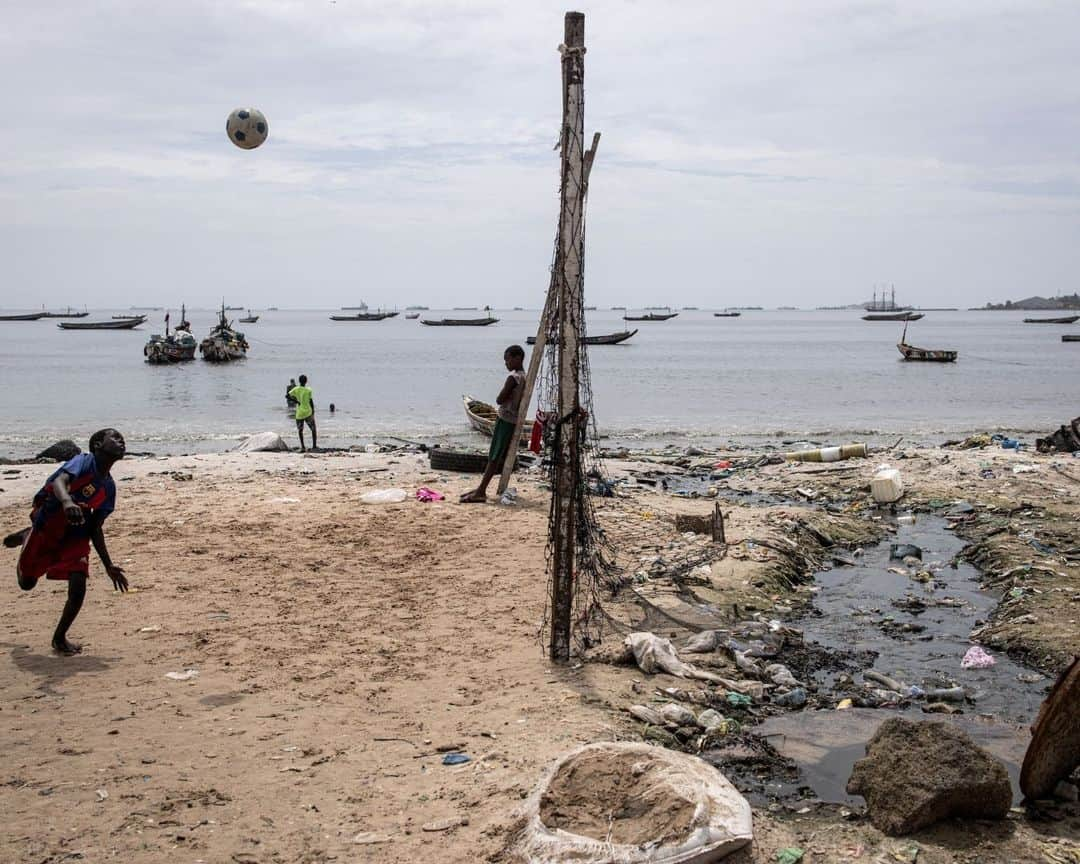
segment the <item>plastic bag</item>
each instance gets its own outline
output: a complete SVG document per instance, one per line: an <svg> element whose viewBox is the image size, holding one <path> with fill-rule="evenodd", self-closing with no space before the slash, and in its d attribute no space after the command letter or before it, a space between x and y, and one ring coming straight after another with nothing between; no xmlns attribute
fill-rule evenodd
<svg viewBox="0 0 1080 864"><path fill-rule="evenodd" d="M750 805L720 772L697 757L641 743L605 742L582 746L561 757L542 779L521 810L526 822L516 846L520 856L533 864L647 864L701 864L716 861L749 844L753 837ZM624 808L630 819L648 820L651 810L675 807L682 811L680 829L667 824L668 841L639 836L636 843L606 838L607 826L599 826L600 838L570 831L571 824L551 828L541 820L542 801L558 777L579 777L575 795L586 797L591 793L597 797L597 812L614 805L607 792L589 783L589 771L609 775L626 773L626 785L637 784L634 808Z"/></svg>
<svg viewBox="0 0 1080 864"><path fill-rule="evenodd" d="M996 664L996 659L977 644L968 649L961 661L961 668L966 669L977 668L975 669L988 668Z"/></svg>
<svg viewBox="0 0 1080 864"><path fill-rule="evenodd" d="M365 504L387 504L403 502L409 497L404 489L396 488L389 489L376 490L361 495L360 501Z"/></svg>

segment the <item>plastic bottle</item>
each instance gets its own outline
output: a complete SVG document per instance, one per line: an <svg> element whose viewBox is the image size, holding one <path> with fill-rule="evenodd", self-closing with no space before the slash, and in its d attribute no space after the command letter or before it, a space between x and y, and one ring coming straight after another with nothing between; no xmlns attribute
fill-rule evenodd
<svg viewBox="0 0 1080 864"><path fill-rule="evenodd" d="M772 700L773 704L779 705L785 707L801 707L807 703L807 694L803 688L795 688L785 693L773 695Z"/></svg>

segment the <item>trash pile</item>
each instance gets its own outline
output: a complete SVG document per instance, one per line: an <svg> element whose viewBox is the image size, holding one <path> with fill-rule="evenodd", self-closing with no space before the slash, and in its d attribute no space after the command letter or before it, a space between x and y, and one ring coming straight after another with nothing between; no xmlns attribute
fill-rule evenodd
<svg viewBox="0 0 1080 864"><path fill-rule="evenodd" d="M1036 439L1036 450L1041 453L1051 453L1055 452L1070 453L1080 452L1080 417L1076 417L1069 425L1063 425L1055 432L1044 438Z"/></svg>

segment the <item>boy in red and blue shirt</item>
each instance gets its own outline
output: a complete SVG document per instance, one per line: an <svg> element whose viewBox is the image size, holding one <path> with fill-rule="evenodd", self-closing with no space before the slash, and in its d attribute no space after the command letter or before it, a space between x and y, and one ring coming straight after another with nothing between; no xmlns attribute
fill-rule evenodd
<svg viewBox="0 0 1080 864"><path fill-rule="evenodd" d="M56 652L68 656L79 653L82 648L66 639L67 632L82 607L89 570L90 544L94 546L116 590L127 591L128 583L122 568L113 564L107 549L102 528L104 521L115 508L116 488L111 473L112 466L126 454L124 438L116 429L103 429L91 436L89 444L90 452L77 455L54 472L34 497L30 528L12 534L4 539L4 546L22 546L17 567L18 585L24 590L32 590L41 577L68 581L68 598L52 640L52 647Z"/></svg>

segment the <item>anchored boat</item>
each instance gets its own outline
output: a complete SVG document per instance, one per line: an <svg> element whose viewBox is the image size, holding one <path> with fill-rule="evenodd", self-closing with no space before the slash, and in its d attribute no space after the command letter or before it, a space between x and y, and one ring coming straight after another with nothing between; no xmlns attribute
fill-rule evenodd
<svg viewBox="0 0 1080 864"><path fill-rule="evenodd" d="M334 315L330 316L330 320L335 321L380 321L385 319L394 317L400 313L396 312L378 312L372 313L364 312L360 312L354 315Z"/></svg>
<svg viewBox="0 0 1080 864"><path fill-rule="evenodd" d="M238 319L240 323L256 323L259 319L260 315L252 315L250 308L247 312L247 316L242 318Z"/></svg>
<svg viewBox="0 0 1080 864"><path fill-rule="evenodd" d="M637 329L630 331L625 331L609 334L584 337L584 344L589 345L612 345L624 342L636 334L639 331ZM529 336L526 340L526 344L533 345L536 343L536 336ZM548 339L549 344L557 343L558 339Z"/></svg>
<svg viewBox="0 0 1080 864"><path fill-rule="evenodd" d="M901 339L897 346L905 361L944 362L955 362L959 353L953 350L933 349L926 349L906 344L906 323Z"/></svg>
<svg viewBox="0 0 1080 864"><path fill-rule="evenodd" d="M867 321L902 321L907 322L921 320L925 316L921 313L906 311L905 312L887 313L872 313L862 316L862 320Z"/></svg>
<svg viewBox="0 0 1080 864"><path fill-rule="evenodd" d="M6 315L0 315L0 321L35 321L45 317L46 313L42 312L37 313Z"/></svg>
<svg viewBox="0 0 1080 864"><path fill-rule="evenodd" d="M488 317L473 319L451 319L445 318L436 320L432 319L421 319L421 324L429 326L487 326L494 323L497 323L499 319L488 316Z"/></svg>
<svg viewBox="0 0 1080 864"><path fill-rule="evenodd" d="M218 323L200 344L199 348L204 360L212 362L226 362L243 359L249 346L243 333L234 330L225 315L226 308L223 303Z"/></svg>
<svg viewBox="0 0 1080 864"><path fill-rule="evenodd" d="M165 315L165 335L153 334L144 347L144 354L146 362L157 365L164 365L187 361L194 360L197 346L197 342L190 332L186 321L181 320L185 327L177 326L171 335L169 331L169 314ZM182 311L181 319L185 318Z"/></svg>
<svg viewBox="0 0 1080 864"><path fill-rule="evenodd" d="M146 316L138 316L138 317L96 322L77 322L63 321L57 325L60 329L69 330L128 330L133 329L145 322Z"/></svg>
<svg viewBox="0 0 1080 864"><path fill-rule="evenodd" d="M1023 319L1023 323L1050 324L1070 324L1074 323L1080 319L1080 315L1050 318L1027 318Z"/></svg>
<svg viewBox="0 0 1080 864"><path fill-rule="evenodd" d="M639 316L624 315L622 320L631 321L665 321L675 317L680 313L677 312L670 312L662 313L649 312Z"/></svg>

